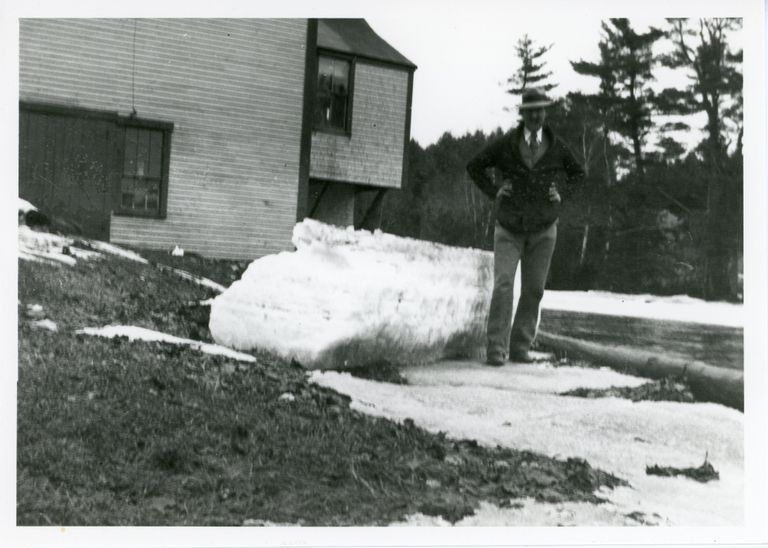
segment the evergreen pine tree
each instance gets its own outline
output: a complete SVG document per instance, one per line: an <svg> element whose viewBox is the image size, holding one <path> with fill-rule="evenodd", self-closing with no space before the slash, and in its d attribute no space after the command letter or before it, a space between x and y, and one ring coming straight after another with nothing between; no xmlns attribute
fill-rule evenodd
<svg viewBox="0 0 768 548"><path fill-rule="evenodd" d="M547 92L555 88L557 84L545 81L553 74L545 71L546 61L542 60L544 56L554 45L544 46L536 46L526 33L518 42L516 48L516 54L520 62L520 66L515 73L507 81L507 93L514 95L520 95L527 89L535 87Z"/></svg>

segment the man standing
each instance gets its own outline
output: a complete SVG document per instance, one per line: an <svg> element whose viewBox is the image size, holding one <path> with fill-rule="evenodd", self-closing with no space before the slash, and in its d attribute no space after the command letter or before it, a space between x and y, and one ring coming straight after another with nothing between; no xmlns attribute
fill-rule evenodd
<svg viewBox="0 0 768 548"><path fill-rule="evenodd" d="M523 93L519 109L522 119L520 124L489 145L468 163L467 170L474 183L491 199L495 201L496 223L494 237L494 285L487 326L487 363L496 366L503 365L507 358L516 362L530 362L529 350L536 334L540 305L556 240L562 185L576 183L584 177L584 171L563 141L545 124L546 108L553 103L541 90L528 90ZM518 262L521 262L521 292L513 325L512 318L514 280ZM497 187L487 172L487 168L497 168L502 175L502 187Z"/></svg>

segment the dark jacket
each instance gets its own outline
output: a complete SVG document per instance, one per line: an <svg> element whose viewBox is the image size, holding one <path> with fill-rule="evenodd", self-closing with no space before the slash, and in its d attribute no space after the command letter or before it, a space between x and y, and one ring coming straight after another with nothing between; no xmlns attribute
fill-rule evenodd
<svg viewBox="0 0 768 548"><path fill-rule="evenodd" d="M520 150L520 141L525 133L521 124L489 145L467 164L467 170L473 181L491 200L495 200L500 186L496 186L487 172L488 168L494 167L499 169L504 183L512 183L512 196L500 198L494 205L497 220L502 226L515 233L527 233L540 231L550 226L559 216L560 205L549 200L549 188L553 183L561 194L568 191L565 187L580 182L584 176L584 170L573 156L568 147L547 125L542 128L549 145L543 155L531 168L523 160Z"/></svg>

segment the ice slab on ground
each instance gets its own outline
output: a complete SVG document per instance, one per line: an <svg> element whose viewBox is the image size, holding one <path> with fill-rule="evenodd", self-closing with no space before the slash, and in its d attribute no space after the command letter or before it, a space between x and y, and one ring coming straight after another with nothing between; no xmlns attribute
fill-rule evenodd
<svg viewBox="0 0 768 548"><path fill-rule="evenodd" d="M444 432L458 439L472 439L489 446L501 445L521 450L530 450L558 458L579 457L628 481L632 485L604 492L611 504L598 511L581 512L578 507L568 507L573 513L572 524L615 524L630 515L658 516L658 523L689 526L715 525L740 526L743 521L743 415L735 410L711 403L637 402L616 398L587 399L557 395L562 391L579 386L595 388L636 385L646 381L607 370L567 367L548 367L544 364L514 365L492 368L468 362L445 362L402 369L409 382L408 386L374 382L338 372L312 372L312 381L353 397L351 406L360 412L400 421L408 418L431 432ZM706 454L721 478L705 484L683 477L646 476L645 466L655 464L680 467L701 466ZM521 522L521 509L487 508L464 520L468 523L488 525L515 524ZM528 517L537 525L551 524L553 507L541 507Z"/></svg>
<svg viewBox="0 0 768 548"><path fill-rule="evenodd" d="M164 342L177 345L188 346L205 353L224 356L235 360L249 362L256 362L256 357L221 346L183 338L137 326L111 325L97 328L90 327L81 329L75 332L81 334L111 338L121 336L127 337L131 340L138 340L158 342Z"/></svg>
<svg viewBox="0 0 768 548"><path fill-rule="evenodd" d="M441 357L452 347L465 349L482 341L490 295L491 256L488 252L450 247L381 233L340 229L308 219L295 226L293 241L298 250L264 257L250 264L243 276L213 302L209 328L216 342L241 350L264 349L298 361L306 367L343 367L368 363L384 358L394 363L425 362Z"/></svg>

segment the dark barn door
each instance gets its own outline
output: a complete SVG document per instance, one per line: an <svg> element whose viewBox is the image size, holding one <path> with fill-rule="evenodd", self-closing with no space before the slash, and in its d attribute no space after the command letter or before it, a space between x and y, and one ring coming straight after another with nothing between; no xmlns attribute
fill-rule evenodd
<svg viewBox="0 0 768 548"><path fill-rule="evenodd" d="M36 205L44 212L67 220L80 228L84 236L105 240L109 239L110 214L113 206L113 190L119 183L123 133L116 123L114 116L75 109L22 104L20 108L19 192L21 197Z"/></svg>

